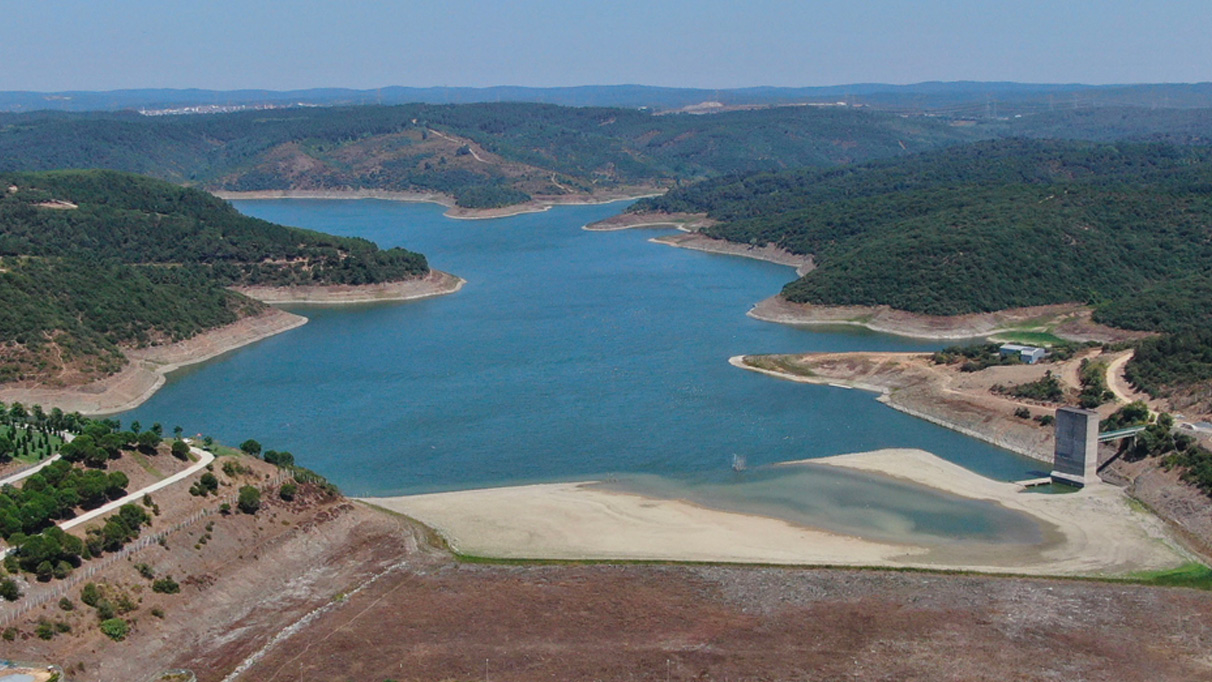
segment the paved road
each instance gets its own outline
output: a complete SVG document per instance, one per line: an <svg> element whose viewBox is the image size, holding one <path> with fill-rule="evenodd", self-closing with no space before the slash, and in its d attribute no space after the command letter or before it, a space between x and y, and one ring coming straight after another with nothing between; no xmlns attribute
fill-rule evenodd
<svg viewBox="0 0 1212 682"><path fill-rule="evenodd" d="M102 506L71 519L58 524L61 529L66 530L94 519L118 508L125 504L138 501L146 494L157 491L184 479L203 469L216 458L213 454L199 448L191 446L190 451L199 458L196 463L184 470Z"/></svg>
<svg viewBox="0 0 1212 682"><path fill-rule="evenodd" d="M35 466L26 469L10 476L0 479L0 486L11 484L28 477L48 466L55 461L61 458L61 455L56 454ZM75 436L70 434L60 434L65 442L71 442Z"/></svg>

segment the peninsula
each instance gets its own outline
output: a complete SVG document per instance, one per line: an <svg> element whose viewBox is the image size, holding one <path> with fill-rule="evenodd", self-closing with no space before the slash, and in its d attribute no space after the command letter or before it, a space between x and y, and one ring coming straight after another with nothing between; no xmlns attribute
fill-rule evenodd
<svg viewBox="0 0 1212 682"><path fill-rule="evenodd" d="M277 225L241 215L227 203L205 193L140 176L108 171L58 171L42 173L9 173L0 178L0 298L6 303L0 321L0 400L52 406L94 414L124 411L147 399L164 381L164 374L303 324L304 317L268 307L267 303L346 303L415 299L455 292L465 283L460 278L430 269L424 256L397 248L382 250L370 242Z"/></svg>

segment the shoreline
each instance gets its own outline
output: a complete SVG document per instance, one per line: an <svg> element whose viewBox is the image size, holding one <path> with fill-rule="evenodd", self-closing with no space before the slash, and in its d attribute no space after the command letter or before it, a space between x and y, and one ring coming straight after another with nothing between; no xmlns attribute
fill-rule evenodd
<svg viewBox="0 0 1212 682"><path fill-rule="evenodd" d="M854 366L873 358L887 363L886 368L878 364L847 372L830 372L815 368L813 376L752 364L749 359L763 356L738 355L729 358L728 363L737 368L792 382L868 391L876 394L879 402L897 411L1051 466L1054 441L1052 433L1016 418L1012 419L936 382L933 378L904 372L897 364L922 354L910 353L823 353L814 355L825 360L841 360L845 366L852 357ZM855 377L865 373L866 381Z"/></svg>
<svg viewBox="0 0 1212 682"><path fill-rule="evenodd" d="M1122 491L1109 485L1063 495L1024 493L1014 484L991 481L922 450L895 449L784 463L778 466L835 466L921 485L942 493L991 502L1025 515L1040 525L1045 539L1038 544L990 543L897 544L827 531L761 515L718 510L679 500L595 488L592 482L542 484L396 497L364 498L363 502L417 519L436 530L457 552L488 558L552 560L635 560L918 568L1040 575L1111 576L1176 567L1191 559L1169 537L1160 519L1132 509Z"/></svg>
<svg viewBox="0 0 1212 682"><path fill-rule="evenodd" d="M178 369L209 360L228 352L301 326L307 322L307 318L273 308L262 313L172 344L125 351L129 363L117 373L81 386L60 388L8 386L0 388L0 401L42 405L47 408L58 407L65 412L80 412L87 416L103 416L133 409L147 400L166 383L166 375Z"/></svg>
<svg viewBox="0 0 1212 682"><path fill-rule="evenodd" d="M72 387L25 386L15 385L0 386L0 401L7 403L39 404L48 409L56 406L66 412L78 412L87 416L105 416L134 409L152 397L167 382L167 375L178 369L200 363L306 324L308 319L304 316L271 307L261 313L172 344L123 351L128 362L119 372L86 384ZM375 302L398 302L424 299L458 292L466 282L462 278L440 271L433 270L424 278L401 282L367 285L369 289L357 286L315 287L284 288L290 293L282 295L268 287L243 287L236 290L271 306L293 304L346 305Z"/></svg>
<svg viewBox="0 0 1212 682"><path fill-rule="evenodd" d="M424 277L411 280L365 285L313 285L282 287L254 286L233 287L232 290L270 305L317 304L322 305L342 305L377 302L394 302L413 301L456 293L466 284L466 280L445 272L431 269L430 273Z"/></svg>
<svg viewBox="0 0 1212 682"><path fill-rule="evenodd" d="M1019 332L1050 333L1062 339L1077 342L1093 341L1111 343L1148 337L1153 334L1112 328L1092 321L1090 307L1079 304L1058 304L1009 309L988 313L975 313L953 316L926 315L897 310L887 306L835 306L796 304L776 295L758 302L747 314L754 319L781 324L805 326L858 326L875 332L911 338L935 340L962 340L988 337Z"/></svg>
<svg viewBox="0 0 1212 682"><path fill-rule="evenodd" d="M684 234L662 236L649 239L651 243L715 254L736 256L763 261L794 268L797 276L802 276L815 269L815 262L811 256L802 256L771 245L761 247L739 244L725 240L712 238L697 232L688 232Z"/></svg>
<svg viewBox="0 0 1212 682"><path fill-rule="evenodd" d="M218 190L209 192L214 196L229 201L282 200L287 199L330 200L351 200L372 199L413 203L431 203L445 207L444 217L461 220L483 220L510 217L526 214L545 212L557 206L598 205L658 196L662 192L623 192L595 197L591 195L543 196L534 197L531 201L506 207L480 209L459 207L452 196L439 193L396 191L363 189L359 190L289 190L233 191Z"/></svg>

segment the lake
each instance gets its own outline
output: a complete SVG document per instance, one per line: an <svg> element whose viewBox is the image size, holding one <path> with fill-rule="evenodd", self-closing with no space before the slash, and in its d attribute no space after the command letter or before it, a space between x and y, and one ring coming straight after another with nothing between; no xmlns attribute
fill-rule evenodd
<svg viewBox="0 0 1212 682"><path fill-rule="evenodd" d="M766 464L889 447L919 447L993 478L1021 478L1041 464L889 409L864 392L780 381L731 367L727 358L740 353L932 350L941 344L850 329L806 329L761 322L745 316L750 307L794 278L793 269L759 261L677 249L647 242L664 231L587 232L581 226L620 212L627 204L569 207L497 220L448 220L439 205L370 201L283 201L235 202L248 215L426 253L432 266L469 280L461 293L417 302L288 308L312 319L308 325L170 375L168 384L147 403L119 418L182 426L232 444L254 437L268 449L291 450L299 463L323 473L350 495L392 495L531 482L631 477L654 490L681 482L697 488L724 481L735 453L758 471ZM856 487L854 475L845 477L846 491Z"/></svg>

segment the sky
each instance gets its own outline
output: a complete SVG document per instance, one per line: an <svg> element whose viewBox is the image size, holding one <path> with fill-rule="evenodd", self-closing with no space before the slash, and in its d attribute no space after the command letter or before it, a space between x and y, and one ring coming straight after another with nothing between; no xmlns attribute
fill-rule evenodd
<svg viewBox="0 0 1212 682"><path fill-rule="evenodd" d="M612 0L437 0L415 1L313 0L0 0L0 90L102 90L132 88L287 89L318 87L451 86L633 84L685 87L724 88L764 85L796 86L965 80L1074 84L1212 81L1212 3L1207 0L999 1L903 0Z"/></svg>

